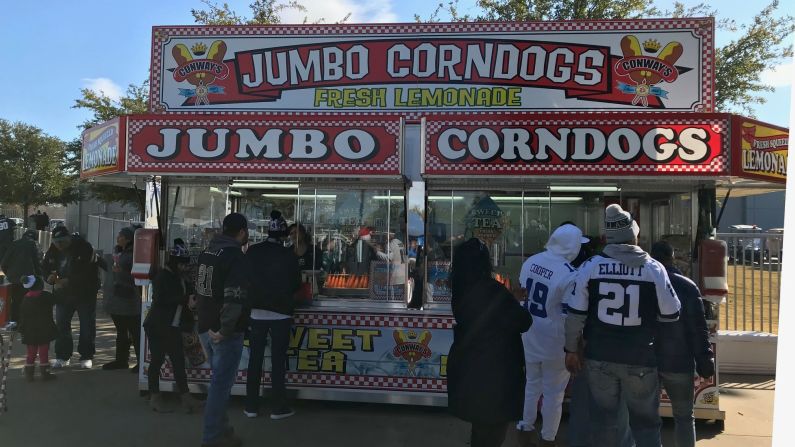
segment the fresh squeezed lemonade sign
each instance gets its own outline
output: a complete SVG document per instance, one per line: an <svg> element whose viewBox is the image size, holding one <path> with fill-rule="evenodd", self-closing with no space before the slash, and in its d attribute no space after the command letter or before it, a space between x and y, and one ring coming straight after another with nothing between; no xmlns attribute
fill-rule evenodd
<svg viewBox="0 0 795 447"><path fill-rule="evenodd" d="M121 127L119 117L91 128L83 132L82 139L82 151L80 176L84 178L113 173L121 170L119 143L120 144Z"/></svg>
<svg viewBox="0 0 795 447"><path fill-rule="evenodd" d="M712 111L712 59L701 56L712 51L714 28L713 19L473 24L324 25L268 27L153 27L151 111L323 111L468 110L629 110Z"/></svg>
<svg viewBox="0 0 795 447"><path fill-rule="evenodd" d="M788 130L783 128L735 116L733 128L735 134L734 143L735 148L734 153L735 160L732 164L734 168L734 175L765 180L778 183L786 183L788 152Z"/></svg>

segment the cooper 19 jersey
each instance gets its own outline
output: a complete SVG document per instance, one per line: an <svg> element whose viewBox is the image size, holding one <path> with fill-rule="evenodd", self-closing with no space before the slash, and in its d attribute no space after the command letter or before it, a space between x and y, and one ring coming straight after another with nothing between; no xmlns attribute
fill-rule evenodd
<svg viewBox="0 0 795 447"><path fill-rule="evenodd" d="M522 305L533 315L533 323L529 330L522 335L526 361L542 361L558 358L564 355L563 347L565 343L563 302L576 274L576 270L563 258L545 251L527 259L523 265L520 274L520 283L527 292L527 298Z"/></svg>
<svg viewBox="0 0 795 447"><path fill-rule="evenodd" d="M658 322L677 321L681 305L663 265L650 257L639 267L630 267L618 260L602 255L596 255L580 266L568 304L570 314L587 314L584 331L585 347L585 358L595 360L633 365L656 366L654 339Z"/></svg>

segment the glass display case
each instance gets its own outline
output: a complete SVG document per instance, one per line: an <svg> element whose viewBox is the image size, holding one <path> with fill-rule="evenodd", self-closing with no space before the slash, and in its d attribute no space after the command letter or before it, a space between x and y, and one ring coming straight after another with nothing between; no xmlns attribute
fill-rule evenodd
<svg viewBox="0 0 795 447"><path fill-rule="evenodd" d="M246 215L249 221L249 245L266 240L272 210L279 210L289 225L301 224L303 243L298 243L294 237L284 243L304 252L296 254L307 259L302 266L302 279L312 285L314 303L335 302L345 299L377 301L406 304L413 281L409 271L409 260L406 243L408 239L404 190L386 187L358 188L327 188L301 187L297 184L249 181L225 187L173 185L168 190L171 207L168 223L170 246L175 238L181 238L198 252L205 248L214 234L220 231L222 220L228 209Z"/></svg>

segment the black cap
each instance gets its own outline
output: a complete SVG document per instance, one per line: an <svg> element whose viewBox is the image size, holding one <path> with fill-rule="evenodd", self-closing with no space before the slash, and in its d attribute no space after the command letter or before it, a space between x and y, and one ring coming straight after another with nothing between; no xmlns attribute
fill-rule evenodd
<svg viewBox="0 0 795 447"><path fill-rule="evenodd" d="M649 254L656 260L661 262L666 261L672 260L674 255L674 250L671 244L667 241L661 240L662 241L655 242L652 246Z"/></svg>
<svg viewBox="0 0 795 447"><path fill-rule="evenodd" d="M119 230L118 234L124 236L127 240L132 242L134 239L134 234L135 230L133 228L129 227L125 227L120 230Z"/></svg>
<svg viewBox="0 0 795 447"><path fill-rule="evenodd" d="M223 221L223 228L222 230L224 234L231 235L236 234L240 231L248 228L247 220L245 216L239 213L231 213L225 217Z"/></svg>
<svg viewBox="0 0 795 447"><path fill-rule="evenodd" d="M52 230L52 239L53 241L60 240L64 240L70 237L70 233L66 227L56 227L56 228Z"/></svg>

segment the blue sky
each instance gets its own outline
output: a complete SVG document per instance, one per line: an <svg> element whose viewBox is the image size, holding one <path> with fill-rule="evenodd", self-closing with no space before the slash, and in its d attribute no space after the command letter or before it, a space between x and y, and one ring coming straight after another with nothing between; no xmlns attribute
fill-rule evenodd
<svg viewBox="0 0 795 447"><path fill-rule="evenodd" d="M0 118L28 123L39 127L49 134L68 140L80 135L77 127L90 114L70 108L84 87L102 90L111 97L118 97L130 83L139 84L149 76L151 25L193 24L190 9L205 6L198 0L147 0L125 1L75 0L42 0L37 1L12 1L4 6L4 13L0 18L0 41L5 43L2 53L6 64L0 72L0 85L4 86L0 99ZM310 20L322 18L331 23L342 19L349 11L352 15L347 23L380 22L411 22L415 13L427 18L434 9L438 0L304 0ZM791 62L776 72L764 72L764 79L778 87L775 93L765 95L769 103L756 108L757 118L786 127L789 123L790 87L795 71ZM743 24L766 0L750 11L747 0L720 0L711 2L719 11L720 17L730 17ZM461 14L477 14L474 0L460 0ZM226 0L235 10L247 13L250 0ZM717 37L718 45L728 42L733 36L719 29ZM304 13L289 13L284 22L301 22ZM792 12L794 0L783 0L780 10ZM658 4L665 8L673 1L659 0Z"/></svg>

